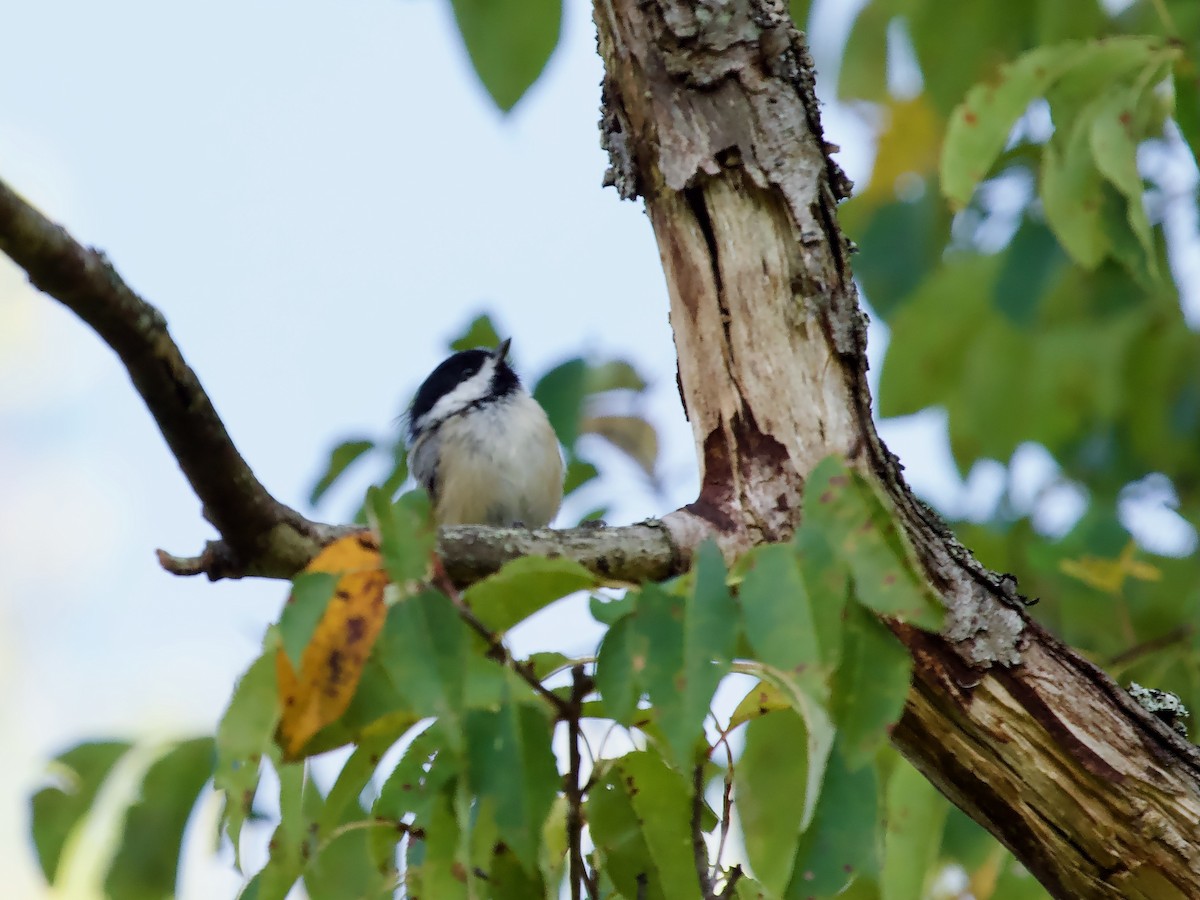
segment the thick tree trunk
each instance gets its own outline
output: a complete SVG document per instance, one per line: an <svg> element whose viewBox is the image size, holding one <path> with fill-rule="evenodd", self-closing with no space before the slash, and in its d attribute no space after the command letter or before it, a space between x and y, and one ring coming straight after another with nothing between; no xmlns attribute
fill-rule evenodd
<svg viewBox="0 0 1200 900"><path fill-rule="evenodd" d="M850 189L823 142L809 56L783 5L762 0L722 2L595 0L595 14L605 66L603 129L612 164L608 179L625 197L642 196L653 225L668 281L682 395L702 460L703 482L699 500L665 520L685 546L684 535L715 531L730 554L761 541L786 539L796 527L804 478L829 453L841 453L886 489L933 585L946 602L949 623L940 638L897 626L916 663L914 684L894 743L945 794L998 837L1058 897L1200 898L1200 760L1195 749L1139 708L1113 681L1026 619L1012 581L984 570L911 493L873 427L866 376L865 330L850 272L848 244L836 224L835 207Z"/></svg>

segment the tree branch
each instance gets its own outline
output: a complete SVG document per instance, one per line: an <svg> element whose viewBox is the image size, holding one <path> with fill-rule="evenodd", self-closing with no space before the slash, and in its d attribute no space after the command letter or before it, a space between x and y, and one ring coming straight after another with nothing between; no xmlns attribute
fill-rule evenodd
<svg viewBox="0 0 1200 900"><path fill-rule="evenodd" d="M0 180L0 249L24 269L33 285L54 297L88 324L116 352L202 505L205 515L225 541L221 560L211 559L208 573L218 573L222 566L249 575L291 574L305 563L328 537L321 528L274 498L258 480L238 452L199 381L171 337L162 314L130 290L101 252L81 246L62 227L52 223Z"/></svg>
<svg viewBox="0 0 1200 900"><path fill-rule="evenodd" d="M327 543L359 528L314 522L274 498L259 481L236 448L210 400L169 333L162 314L126 286L102 252L84 247L0 180L0 249L26 271L31 283L73 311L101 337L120 358L210 521L221 535L197 556L187 557L156 551L163 569L180 576L206 575L210 580L251 576L290 578ZM506 562L525 555L567 556L607 580L633 584L666 578L686 570L691 550L704 534L688 517L675 516L621 528L581 528L562 531L460 527L442 529L439 550L453 583L464 586L498 570Z"/></svg>

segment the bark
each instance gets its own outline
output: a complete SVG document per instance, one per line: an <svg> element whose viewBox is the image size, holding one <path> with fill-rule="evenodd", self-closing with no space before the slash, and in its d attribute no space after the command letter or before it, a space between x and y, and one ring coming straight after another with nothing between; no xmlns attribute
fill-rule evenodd
<svg viewBox="0 0 1200 900"><path fill-rule="evenodd" d="M696 531L713 530L730 555L761 541L786 539L796 527L804 476L827 454L840 453L885 488L933 586L948 606L948 624L942 637L895 626L917 662L913 685L895 744L942 792L993 833L1058 897L1200 897L1200 765L1196 750L1144 711L1104 674L1027 620L1013 579L986 571L907 488L897 462L874 432L866 374L865 329L851 276L849 245L837 226L835 207L850 189L823 141L808 52L784 5L762 0L715 2L596 0L594 9L605 68L602 128L612 164L606 180L626 198L641 196L653 225L668 282L683 401L703 464L699 499L682 512Z"/></svg>

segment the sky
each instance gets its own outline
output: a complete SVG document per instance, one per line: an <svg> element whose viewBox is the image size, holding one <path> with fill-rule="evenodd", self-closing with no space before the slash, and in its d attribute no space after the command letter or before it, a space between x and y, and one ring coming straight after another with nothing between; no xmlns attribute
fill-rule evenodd
<svg viewBox="0 0 1200 900"><path fill-rule="evenodd" d="M655 244L642 208L600 187L606 163L596 131L600 66L585 3L566 3L563 38L541 80L508 117L497 111L473 76L446 3L427 0L213 0L205 4L166 4L149 0L39 0L0 11L0 176L84 243L103 248L127 282L161 310L247 461L276 497L301 509L331 445L345 437L388 434L411 391L444 354L445 343L481 310L494 312L527 376L580 353L631 358L652 381L645 412L661 427L663 494L656 497L628 464L612 457L615 524L663 513L695 498L696 468L691 436L678 402L665 286ZM0 798L0 864L10 896L44 896L28 839L27 802L51 756L85 737L135 737L147 743L211 732L236 679L252 658L287 593L280 582L179 580L160 571L152 552L196 553L213 533L116 358L85 326L0 258ZM959 511L985 507L1000 487L1000 468L977 467L966 491L954 471L938 412L882 427L920 494ZM865 182L872 160L867 122L832 104L825 107L827 134L852 178ZM232 897L239 882L200 840L186 856L184 898ZM819 5L813 34L820 76L830 76L848 6ZM342 520L355 504L350 487L315 511L324 520ZM1029 451L1030 483L1052 475L1052 462ZM870 352L876 373L887 334L873 325Z"/></svg>

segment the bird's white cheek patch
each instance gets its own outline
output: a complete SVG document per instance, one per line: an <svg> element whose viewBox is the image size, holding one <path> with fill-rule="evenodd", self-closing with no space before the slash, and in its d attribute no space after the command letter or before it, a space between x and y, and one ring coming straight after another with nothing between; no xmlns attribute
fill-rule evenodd
<svg viewBox="0 0 1200 900"><path fill-rule="evenodd" d="M493 361L487 361L478 372L438 399L428 412L414 423L418 430L425 429L448 418L471 404L479 401L488 396L495 365Z"/></svg>

